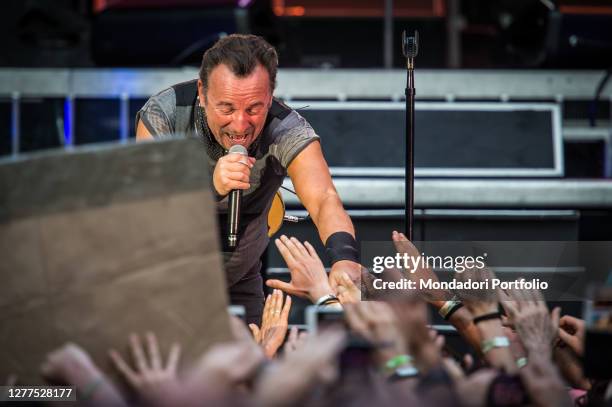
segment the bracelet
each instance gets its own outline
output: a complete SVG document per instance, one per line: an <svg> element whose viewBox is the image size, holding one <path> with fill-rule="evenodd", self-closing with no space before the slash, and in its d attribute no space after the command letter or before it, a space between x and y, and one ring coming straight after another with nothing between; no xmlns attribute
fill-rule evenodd
<svg viewBox="0 0 612 407"><path fill-rule="evenodd" d="M489 320L498 319L502 318L500 313L496 311L497 312L493 312L481 315L473 318L473 323L475 324L479 324L477 323L485 321Z"/></svg>
<svg viewBox="0 0 612 407"><path fill-rule="evenodd" d="M445 302L443 306L439 309L439 313L445 320L449 320L450 317L459 309L464 306L460 300L458 300L452 299L454 300L449 300Z"/></svg>
<svg viewBox="0 0 612 407"><path fill-rule="evenodd" d="M398 355L388 360L385 364L385 368L389 369L390 370L394 370L398 368L403 365L410 363L414 360L411 356L404 354L401 355Z"/></svg>
<svg viewBox="0 0 612 407"><path fill-rule="evenodd" d="M318 299L315 304L317 306L324 306L332 304L330 303L335 303L339 302L339 300L335 295L331 294L327 294Z"/></svg>
<svg viewBox="0 0 612 407"><path fill-rule="evenodd" d="M104 380L102 377L96 377L98 378L92 380L80 391L81 395L81 400L84 401L89 400L95 393L102 384L103 384Z"/></svg>
<svg viewBox="0 0 612 407"><path fill-rule="evenodd" d="M510 342L508 338L504 336L499 336L495 337L486 340L482 342L481 347L482 353L485 354L495 348L510 347Z"/></svg>
<svg viewBox="0 0 612 407"><path fill-rule="evenodd" d="M528 364L528 359L525 357L521 357L516 360L516 364L519 369L523 367Z"/></svg>
<svg viewBox="0 0 612 407"><path fill-rule="evenodd" d="M401 380L407 378L417 377L419 374L419 372L417 368L411 365L403 367L401 367L397 368L394 372L388 379L390 382Z"/></svg>
<svg viewBox="0 0 612 407"><path fill-rule="evenodd" d="M347 260L352 261L356 263L360 263L359 258L359 252L357 243L354 237L349 233L344 231L340 231L334 233L328 237L325 243L325 249L332 265L338 261Z"/></svg>

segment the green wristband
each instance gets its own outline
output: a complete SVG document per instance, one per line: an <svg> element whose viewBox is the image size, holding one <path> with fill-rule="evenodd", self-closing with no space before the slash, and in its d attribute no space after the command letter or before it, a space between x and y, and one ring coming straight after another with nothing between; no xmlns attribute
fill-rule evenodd
<svg viewBox="0 0 612 407"><path fill-rule="evenodd" d="M519 369L523 367L528 364L528 359L525 357L521 357L516 360L516 364Z"/></svg>
<svg viewBox="0 0 612 407"><path fill-rule="evenodd" d="M412 362L413 358L411 356L404 354L400 355L398 355L388 360L385 364L385 368L389 370L394 370L401 366L405 365Z"/></svg>

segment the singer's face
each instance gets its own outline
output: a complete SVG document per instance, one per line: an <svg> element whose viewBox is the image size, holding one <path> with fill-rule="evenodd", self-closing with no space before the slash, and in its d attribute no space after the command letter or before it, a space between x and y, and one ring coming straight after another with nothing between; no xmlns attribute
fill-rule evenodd
<svg viewBox="0 0 612 407"><path fill-rule="evenodd" d="M225 64L220 64L211 71L208 78L208 89L204 90L201 81L197 82L201 105L205 108L208 125L215 138L225 149L229 149L232 145L240 144L248 148L260 134L264 126L272 100L268 72L263 66L257 65L253 72L245 77L236 77Z"/></svg>

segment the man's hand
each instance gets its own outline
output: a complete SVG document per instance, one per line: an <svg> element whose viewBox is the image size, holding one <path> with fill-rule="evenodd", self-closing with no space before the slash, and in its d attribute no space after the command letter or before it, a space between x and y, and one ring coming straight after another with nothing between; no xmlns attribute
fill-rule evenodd
<svg viewBox="0 0 612 407"><path fill-rule="evenodd" d="M540 407L555 406L573 406L564 384L557 370L547 355L535 353L529 357L529 361L526 366L519 370L519 375L530 397L531 405Z"/></svg>
<svg viewBox="0 0 612 407"><path fill-rule="evenodd" d="M338 299L339 299L341 304L358 303L361 299L361 292L359 288L357 288L347 273L341 272L336 280L337 282L336 290Z"/></svg>
<svg viewBox="0 0 612 407"><path fill-rule="evenodd" d="M263 312L261 329L255 324L248 324L255 340L262 348L265 355L269 358L274 357L279 347L282 345L287 333L289 313L291 306L291 297L287 296L283 306L283 296L282 291L274 289L272 294L267 296Z"/></svg>
<svg viewBox="0 0 612 407"><path fill-rule="evenodd" d="M82 390L90 383L102 377L102 373L94 363L88 354L82 348L72 343L68 343L58 349L48 354L46 360L41 367L41 372L44 377L50 381L74 385Z"/></svg>
<svg viewBox="0 0 612 407"><path fill-rule="evenodd" d="M331 287L334 292L338 293L338 286L342 284L342 279L344 275L348 275L351 281L357 286L361 286L361 272L362 268L361 264L348 260L341 260L333 264L330 270L329 277L329 283Z"/></svg>
<svg viewBox="0 0 612 407"><path fill-rule="evenodd" d="M502 305L507 312L520 337L522 342L530 357L535 354L551 356L552 348L552 342L556 338L559 325L559 318L560 308L555 308L552 313L549 313L546 303L541 293L537 290L517 290L513 289L508 291L508 295L511 300L502 301Z"/></svg>
<svg viewBox="0 0 612 407"><path fill-rule="evenodd" d="M306 241L304 245L295 238L290 239L283 235L279 239L275 239L275 243L287 265L291 273L291 282L287 283L279 280L267 280L266 284L269 287L279 289L289 294L309 299L313 303L323 296L333 293L332 292L324 266L313 247Z"/></svg>
<svg viewBox="0 0 612 407"><path fill-rule="evenodd" d="M213 181L214 187L218 194L222 196L227 195L230 191L235 189L244 190L250 188L250 171L256 160L255 158L246 156L238 153L232 153L219 158L215 167L213 177Z"/></svg>
<svg viewBox="0 0 612 407"><path fill-rule="evenodd" d="M80 400L82 405L87 406L104 406L108 405L117 406L125 406L127 405L115 388L95 364L85 350L73 343L68 343L58 349L48 354L46 360L41 367L41 372L44 378L51 383L56 384L60 383L70 385L74 385L82 397L86 397L86 400Z"/></svg>
<svg viewBox="0 0 612 407"><path fill-rule="evenodd" d="M169 353L167 364L164 367L156 336L152 333L147 333L146 337L148 358L146 355L139 336L134 334L130 336L130 346L137 369L132 369L116 350L110 350L109 354L116 368L124 377L142 401L148 405L159 405L163 406L172 405L174 400L182 394L177 372L181 349L177 343L173 344Z"/></svg>
<svg viewBox="0 0 612 407"><path fill-rule="evenodd" d="M585 322L582 320L569 315L565 315L559 319L559 328L558 333L559 337L564 344L570 347L575 354L579 356L583 356L584 350L585 328Z"/></svg>
<svg viewBox="0 0 612 407"><path fill-rule="evenodd" d="M345 306L345 312L346 320L353 331L372 344L377 348L376 356L380 364L384 364L385 362L393 357L407 353L407 348L406 343L395 313L392 307L388 304L384 302L372 301L365 301Z"/></svg>
<svg viewBox="0 0 612 407"><path fill-rule="evenodd" d="M299 348L285 355L278 363L264 371L257 382L254 394L257 405L270 406L285 406L301 404L304 396L318 384L328 384L336 380L338 372L336 363L339 354L344 347L345 332L330 329L316 336L308 337Z"/></svg>

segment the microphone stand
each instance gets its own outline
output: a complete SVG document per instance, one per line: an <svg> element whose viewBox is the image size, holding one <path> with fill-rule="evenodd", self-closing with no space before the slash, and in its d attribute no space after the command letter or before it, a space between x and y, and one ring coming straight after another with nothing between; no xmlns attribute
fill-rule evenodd
<svg viewBox="0 0 612 407"><path fill-rule="evenodd" d="M410 241L413 241L414 213L414 144L415 98L414 75L414 59L418 53L418 31L415 31L413 36L409 37L406 36L406 30L402 35L402 43L403 53L407 61L407 85L405 90L406 100L406 144L405 175L405 234Z"/></svg>

